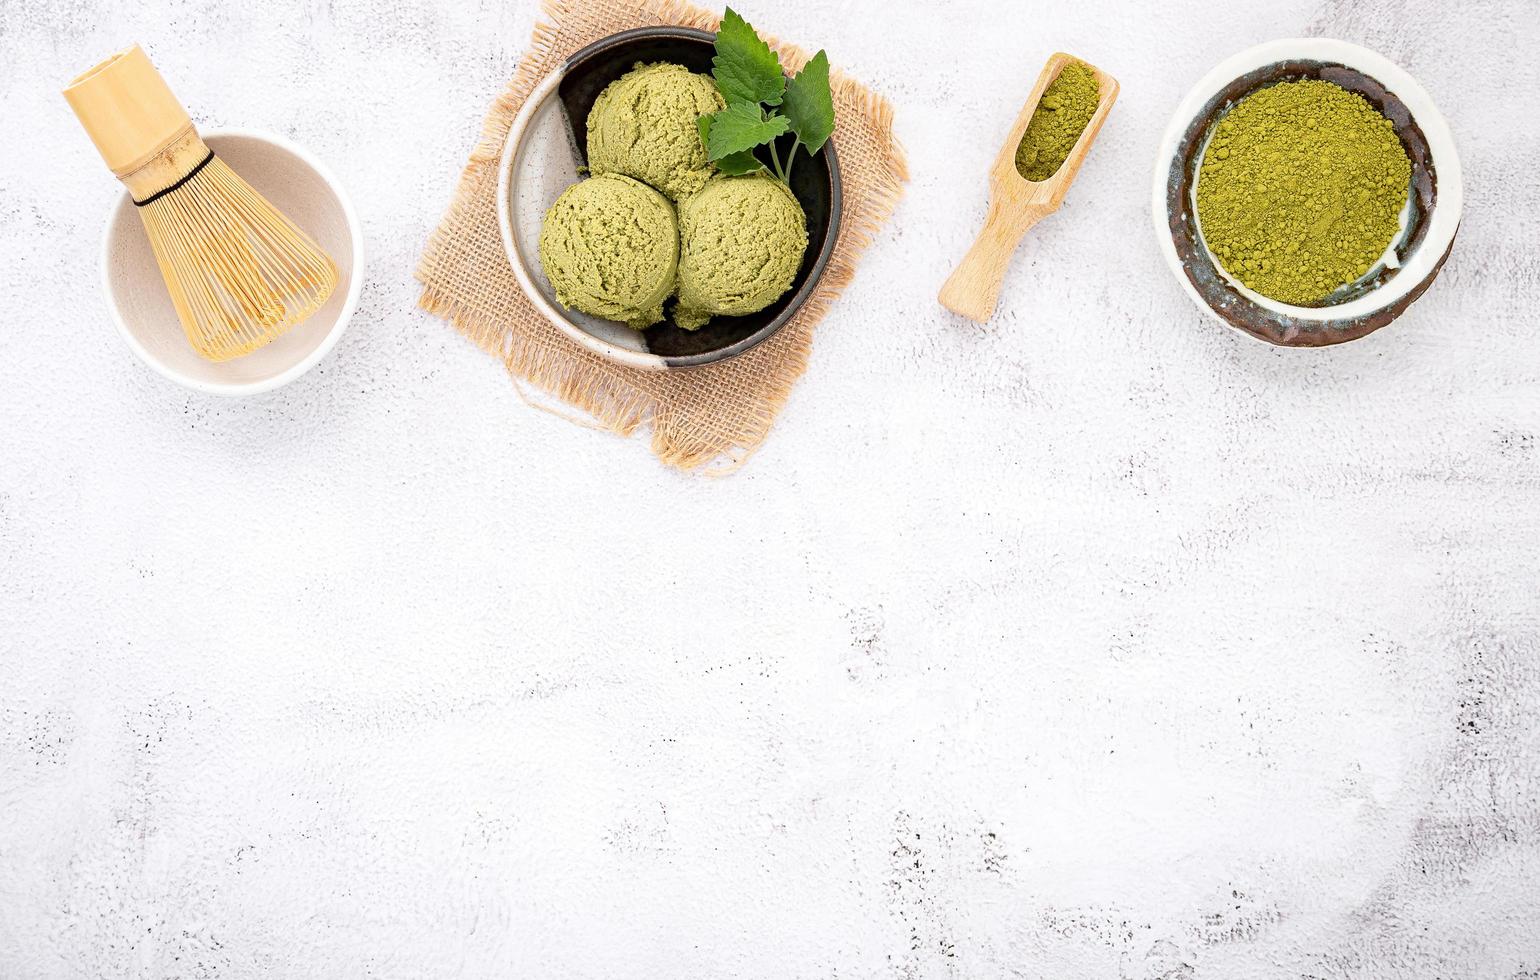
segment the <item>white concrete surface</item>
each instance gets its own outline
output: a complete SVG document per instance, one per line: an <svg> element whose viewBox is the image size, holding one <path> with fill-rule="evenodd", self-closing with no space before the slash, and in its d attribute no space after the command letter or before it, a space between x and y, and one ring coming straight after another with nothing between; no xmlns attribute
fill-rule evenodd
<svg viewBox="0 0 1540 980"><path fill-rule="evenodd" d="M644 447L527 409L495 363L414 307L413 260L443 208L485 106L511 69L536 15L531 2L141 3L3 0L0 10L0 256L0 978L351 977L1536 978L1540 964L1540 208L1536 10L1532 2L916 3L793 0L744 6L759 27L816 44L893 99L915 174L909 198L821 332L812 365L767 446L737 478L712 482L663 469ZM1417 74L1452 119L1468 170L1466 226L1441 282L1394 327L1339 350L1281 352L1219 328L1193 310L1158 260L1145 211L1154 141L1181 92L1214 61L1253 42L1305 32L1376 47ZM97 289L97 236L115 190L56 91L72 73L130 39L142 40L203 120L276 130L311 148L346 177L364 217L372 262L356 324L322 368L281 393L232 403L179 391L133 360L111 329ZM933 294L983 217L983 172L1043 56L1077 51L1120 77L1124 94L1066 206L1023 248L995 322L982 329L942 314Z"/></svg>

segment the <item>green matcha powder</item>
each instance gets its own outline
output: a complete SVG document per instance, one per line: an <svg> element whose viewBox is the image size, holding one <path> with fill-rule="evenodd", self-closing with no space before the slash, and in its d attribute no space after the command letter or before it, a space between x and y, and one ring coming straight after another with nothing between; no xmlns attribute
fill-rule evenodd
<svg viewBox="0 0 1540 980"><path fill-rule="evenodd" d="M1224 268L1245 286L1272 299L1296 305L1316 302L1371 271L1399 230L1399 217L1408 195L1411 165L1390 121L1359 96L1327 81L1310 80L1276 84L1239 101L1218 124L1202 160L1197 187L1198 218L1205 242Z"/></svg>
<svg viewBox="0 0 1540 980"><path fill-rule="evenodd" d="M1099 82L1093 69L1078 60L1066 63L1044 92L1016 151L1015 162L1018 172L1028 181L1041 181L1053 176L1063 164L1097 109L1100 97Z"/></svg>

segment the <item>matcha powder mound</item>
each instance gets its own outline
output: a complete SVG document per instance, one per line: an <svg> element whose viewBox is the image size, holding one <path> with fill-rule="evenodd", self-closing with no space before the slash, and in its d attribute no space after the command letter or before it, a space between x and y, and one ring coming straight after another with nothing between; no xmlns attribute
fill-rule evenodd
<svg viewBox="0 0 1540 980"><path fill-rule="evenodd" d="M1041 181L1053 176L1067 158L1098 107L1100 95L1099 82L1093 69L1080 61L1069 61L1045 90L1029 122L1015 155L1016 168L1028 181Z"/></svg>
<svg viewBox="0 0 1540 980"><path fill-rule="evenodd" d="M1371 271L1399 230L1399 217L1409 192L1411 164L1390 122L1361 97L1323 80L1280 83L1252 94L1235 105L1219 123L1203 157L1197 187L1198 220L1206 245L1230 274L1252 290L1279 301L1296 305L1316 302Z"/></svg>

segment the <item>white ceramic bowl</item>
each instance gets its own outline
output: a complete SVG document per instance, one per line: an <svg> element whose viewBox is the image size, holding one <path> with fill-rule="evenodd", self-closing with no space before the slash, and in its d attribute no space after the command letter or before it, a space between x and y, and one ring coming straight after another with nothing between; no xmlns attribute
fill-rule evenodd
<svg viewBox="0 0 1540 980"><path fill-rule="evenodd" d="M1375 52L1347 42L1321 38L1275 40L1243 51L1219 63L1190 90L1174 113L1161 142L1153 174L1152 211L1159 246L1171 270L1193 301L1215 318L1263 340L1286 346L1321 346L1356 339L1392 321L1430 286L1451 250L1464 208L1461 166L1448 125L1425 90L1403 69ZM1202 241L1195 209L1196 167L1213 126L1233 104L1263 86L1310 77L1332 81L1363 96L1391 120L1413 163L1413 180L1401 232L1381 263L1360 281L1313 306L1286 305L1246 289L1223 270Z"/></svg>
<svg viewBox="0 0 1540 980"><path fill-rule="evenodd" d="M245 130L216 130L201 134L211 149L325 249L339 267L339 284L322 308L280 338L250 354L224 362L211 362L199 356L189 343L171 301L137 210L126 192L112 212L106 225L102 261L104 288L117 328L130 349L147 365L166 378L200 392L228 396L249 395L277 388L300 376L325 357L339 339L358 302L362 281L363 254L361 228L346 193L331 172L305 150L276 136Z"/></svg>

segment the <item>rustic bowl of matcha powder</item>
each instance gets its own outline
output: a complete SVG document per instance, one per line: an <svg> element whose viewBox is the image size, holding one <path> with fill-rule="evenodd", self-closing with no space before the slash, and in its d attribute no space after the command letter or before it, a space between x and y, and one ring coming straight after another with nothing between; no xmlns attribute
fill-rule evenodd
<svg viewBox="0 0 1540 980"><path fill-rule="evenodd" d="M1422 87L1397 65L1361 47L1329 39L1296 39L1263 44L1226 60L1196 85L1177 109L1157 157L1152 209L1161 250L1185 290L1211 315L1260 339L1284 346L1322 346L1356 339L1394 320L1431 285L1453 245L1464 197L1459 162L1447 125Z"/></svg>

